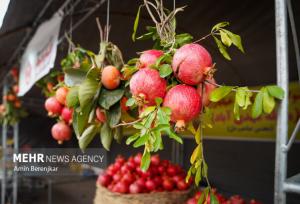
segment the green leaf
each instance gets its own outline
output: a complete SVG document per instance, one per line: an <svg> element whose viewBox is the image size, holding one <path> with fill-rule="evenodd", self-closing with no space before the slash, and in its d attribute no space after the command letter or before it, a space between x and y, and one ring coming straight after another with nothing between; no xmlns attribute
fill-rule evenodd
<svg viewBox="0 0 300 204"><path fill-rule="evenodd" d="M141 164L141 170L144 171L148 170L148 169L150 165L151 160L151 156L149 152L147 151L145 151L142 157Z"/></svg>
<svg viewBox="0 0 300 204"><path fill-rule="evenodd" d="M222 44L222 43L217 37L213 36L214 39L217 45L220 52L224 57L225 59L230 60L231 60L231 58L227 51L226 47Z"/></svg>
<svg viewBox="0 0 300 204"><path fill-rule="evenodd" d="M217 198L212 191L210 194L210 204L219 204L219 202Z"/></svg>
<svg viewBox="0 0 300 204"><path fill-rule="evenodd" d="M142 112L139 117L142 118L146 117L147 116L151 113L156 109L156 106L150 106L146 108L142 111Z"/></svg>
<svg viewBox="0 0 300 204"><path fill-rule="evenodd" d="M202 165L203 163L203 167L202 172L203 177L207 178L208 176L208 167L205 161L203 161Z"/></svg>
<svg viewBox="0 0 300 204"><path fill-rule="evenodd" d="M99 82L95 79L90 78L86 78L84 82L80 85L78 91L78 95L81 108L82 107L86 106L87 104L92 103L93 100L96 94L99 87Z"/></svg>
<svg viewBox="0 0 300 204"><path fill-rule="evenodd" d="M132 36L132 40L135 41L136 37L136 32L138 27L140 15L140 11L141 11L142 6L143 5L139 6L138 10L134 23Z"/></svg>
<svg viewBox="0 0 300 204"><path fill-rule="evenodd" d="M126 143L128 145L129 145L134 141L138 139L140 137L139 133L137 133L127 138Z"/></svg>
<svg viewBox="0 0 300 204"><path fill-rule="evenodd" d="M168 131L170 129L170 125L168 124L161 124L157 125L154 129L153 127L152 131L159 131L157 132Z"/></svg>
<svg viewBox="0 0 300 204"><path fill-rule="evenodd" d="M185 181L187 184L191 176L192 172L192 167L190 167L187 173L187 175L185 179Z"/></svg>
<svg viewBox="0 0 300 204"><path fill-rule="evenodd" d="M194 164L196 160L199 155L201 150L200 145L197 145L197 146L194 150L190 158L190 163L193 164Z"/></svg>
<svg viewBox="0 0 300 204"><path fill-rule="evenodd" d="M104 109L109 110L109 108L115 104L122 98L124 94L124 90L122 89L116 89L111 91L104 89L102 89L100 94L99 101L99 105L104 108Z"/></svg>
<svg viewBox="0 0 300 204"><path fill-rule="evenodd" d="M167 64L163 64L159 66L159 71L160 77L164 78L170 75L173 71L171 67L171 65Z"/></svg>
<svg viewBox="0 0 300 204"><path fill-rule="evenodd" d="M221 39L222 43L228 47L230 47L232 43L232 42L228 35L224 31L220 30Z"/></svg>
<svg viewBox="0 0 300 204"><path fill-rule="evenodd" d="M69 68L68 69L64 69L65 76L64 79L65 84L70 87L75 86L81 85L84 80L85 80L87 71L79 69Z"/></svg>
<svg viewBox="0 0 300 204"><path fill-rule="evenodd" d="M201 182L202 176L202 172L201 168L198 168L196 172L195 179L195 183L198 187L200 180Z"/></svg>
<svg viewBox="0 0 300 204"><path fill-rule="evenodd" d="M127 65L136 65L136 64L139 60L139 58L134 58L130 59L127 63Z"/></svg>
<svg viewBox="0 0 300 204"><path fill-rule="evenodd" d="M110 148L113 138L112 131L108 124L109 123L104 123L101 129L100 136L101 142L104 148L108 151L110 150Z"/></svg>
<svg viewBox="0 0 300 204"><path fill-rule="evenodd" d="M265 113L270 114L273 110L275 106L275 102L274 97L270 95L267 89L265 89L267 88L263 89L263 109Z"/></svg>
<svg viewBox="0 0 300 204"><path fill-rule="evenodd" d="M172 62L172 56L170 54L166 53L164 54L156 60L155 67L159 67L160 65L165 63L166 64L171 64Z"/></svg>
<svg viewBox="0 0 300 204"><path fill-rule="evenodd" d="M212 30L210 31L212 32L220 29L221 28L225 27L229 25L229 22L221 22L213 26Z"/></svg>
<svg viewBox="0 0 300 204"><path fill-rule="evenodd" d="M252 118L257 118L262 114L263 106L263 92L262 90L256 95L254 103L252 107Z"/></svg>
<svg viewBox="0 0 300 204"><path fill-rule="evenodd" d="M121 127L116 127L118 128L114 128L113 131L113 136L116 141L120 144L123 138L122 129Z"/></svg>
<svg viewBox="0 0 300 204"><path fill-rule="evenodd" d="M242 43L241 37L240 36L229 31L224 29L221 30L224 31L228 36L231 40L234 45L242 52L244 53L244 49Z"/></svg>
<svg viewBox="0 0 300 204"><path fill-rule="evenodd" d="M77 115L77 120L76 118L77 123L77 127L79 135L81 135L85 128L88 122L89 114L91 110L92 106L92 103L90 103L83 107L79 108L75 111L77 111L79 112L75 115Z"/></svg>
<svg viewBox="0 0 300 204"><path fill-rule="evenodd" d="M110 127L112 128L120 122L121 116L121 108L119 103L115 104L115 105L111 107L109 111L107 111L108 121Z"/></svg>
<svg viewBox="0 0 300 204"><path fill-rule="evenodd" d="M170 115L169 115L164 111L162 110L166 110L168 109L158 108L157 115L157 119L160 124L169 124L170 119Z"/></svg>
<svg viewBox="0 0 300 204"><path fill-rule="evenodd" d="M86 128L80 137L78 143L79 141L79 146L82 151L84 151L86 148L90 143L93 139L97 133L98 132L98 128L97 125L90 125L90 126Z"/></svg>
<svg viewBox="0 0 300 204"><path fill-rule="evenodd" d="M66 102L68 107L74 107L78 105L79 103L78 95L78 91L79 87L77 86L72 87L70 88L66 98Z"/></svg>
<svg viewBox="0 0 300 204"><path fill-rule="evenodd" d="M202 193L198 201L198 204L203 204L204 202L204 200L205 202L208 196L208 192L209 194L210 188L208 187L206 187Z"/></svg>
<svg viewBox="0 0 300 204"><path fill-rule="evenodd" d="M246 92L244 88L245 87L241 87L237 88L235 99L237 104L241 107L244 107L246 100L245 101L246 97Z"/></svg>
<svg viewBox="0 0 300 204"><path fill-rule="evenodd" d="M168 133L169 137L170 138L176 140L178 143L183 144L183 142L182 138L172 131L169 131L169 135Z"/></svg>
<svg viewBox="0 0 300 204"><path fill-rule="evenodd" d="M270 95L278 99L282 100L284 97L284 91L281 87L274 85L270 86L268 86L266 87Z"/></svg>
<svg viewBox="0 0 300 204"><path fill-rule="evenodd" d="M160 150L162 143L162 138L160 133L158 132L160 131L153 131L155 139L154 143L153 144L153 151L156 152L159 150Z"/></svg>
<svg viewBox="0 0 300 204"><path fill-rule="evenodd" d="M233 110L235 119L238 120L240 120L240 108L237 101L237 99L235 96L234 109Z"/></svg>
<svg viewBox="0 0 300 204"><path fill-rule="evenodd" d="M224 98L226 96L231 92L234 87L232 86L224 86L220 87L214 90L210 95L210 100L213 102L217 102Z"/></svg>
<svg viewBox="0 0 300 204"><path fill-rule="evenodd" d="M133 145L134 149L135 148L145 145L145 144L148 140L150 136L149 134L146 134L142 136L137 140L135 142Z"/></svg>
<svg viewBox="0 0 300 204"><path fill-rule="evenodd" d="M73 111L72 121L72 125L74 130L74 132L77 138L79 139L80 135L78 128L78 123L77 118L78 120L78 115L77 111Z"/></svg>
<svg viewBox="0 0 300 204"><path fill-rule="evenodd" d="M131 106L135 105L135 99L133 98L129 98L126 102L126 106L130 107Z"/></svg>
<svg viewBox="0 0 300 204"><path fill-rule="evenodd" d="M150 128L156 116L157 115L153 112L149 114L142 122L142 123L146 128Z"/></svg>
<svg viewBox="0 0 300 204"><path fill-rule="evenodd" d="M193 36L189 35L191 34L185 33L181 33L183 34L179 34L175 36L175 47L180 47L188 43L191 43L193 39Z"/></svg>

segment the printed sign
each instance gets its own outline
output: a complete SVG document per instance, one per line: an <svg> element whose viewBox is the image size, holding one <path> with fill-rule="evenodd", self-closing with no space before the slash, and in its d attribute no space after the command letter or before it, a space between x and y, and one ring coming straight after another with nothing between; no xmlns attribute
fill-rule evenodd
<svg viewBox="0 0 300 204"><path fill-rule="evenodd" d="M20 76L19 85L20 89L18 95L19 96L23 96L35 83L37 81L47 74L54 65L56 56L58 39L59 32L62 20L62 15L56 12L51 19L41 24L38 28L35 34L29 43L22 57L20 71Z"/></svg>

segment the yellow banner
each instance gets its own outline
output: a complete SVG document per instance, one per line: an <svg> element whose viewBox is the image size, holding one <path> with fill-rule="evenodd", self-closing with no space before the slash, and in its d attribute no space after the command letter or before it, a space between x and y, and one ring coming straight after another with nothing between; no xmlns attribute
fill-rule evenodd
<svg viewBox="0 0 300 204"><path fill-rule="evenodd" d="M251 109L245 111L241 111L240 121L234 119L233 111L234 95L235 94L231 94L224 99L220 102L215 104L211 104L212 115L213 119L213 128L205 128L204 131L205 136L210 137L224 138L249 139L263 139L274 140L276 136L276 109L272 114L268 115L263 115L256 119L252 119L251 114ZM289 136L292 132L300 115L300 86L298 82L294 82L289 84L289 118L288 122L289 126ZM253 89L258 89L261 87L250 87ZM300 135L298 132L298 137L300 140Z"/></svg>

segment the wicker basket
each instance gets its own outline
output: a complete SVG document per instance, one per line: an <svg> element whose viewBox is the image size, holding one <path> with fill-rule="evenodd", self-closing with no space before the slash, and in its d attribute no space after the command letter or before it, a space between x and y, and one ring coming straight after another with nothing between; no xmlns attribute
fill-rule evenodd
<svg viewBox="0 0 300 204"><path fill-rule="evenodd" d="M96 195L94 200L94 204L184 204L187 199L189 198L192 191L191 189L186 191L161 192L157 192L140 194L121 194L112 192L105 188L100 185L97 185Z"/></svg>

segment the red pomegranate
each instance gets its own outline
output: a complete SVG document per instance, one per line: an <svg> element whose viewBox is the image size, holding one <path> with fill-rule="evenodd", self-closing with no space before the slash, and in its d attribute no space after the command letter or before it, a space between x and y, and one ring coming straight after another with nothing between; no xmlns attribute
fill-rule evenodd
<svg viewBox="0 0 300 204"><path fill-rule="evenodd" d="M141 105L146 103L148 105L154 105L155 103L155 98L164 98L164 97L166 93L166 85L167 87L166 81L162 78L160 76L158 71L153 69L147 68L145 68L140 70L134 74L130 81L130 90L132 94L137 100Z"/></svg>
<svg viewBox="0 0 300 204"><path fill-rule="evenodd" d="M54 139L58 141L59 144L61 144L64 142L62 141L67 141L71 139L72 133L71 128L64 122L60 121L54 125L53 126L51 130L52 135Z"/></svg>
<svg viewBox="0 0 300 204"><path fill-rule="evenodd" d="M65 105L66 99L66 97L68 93L68 88L66 87L61 87L57 89L56 92L55 96L57 100L58 101L63 105Z"/></svg>
<svg viewBox="0 0 300 204"><path fill-rule="evenodd" d="M188 122L196 117L200 113L201 109L201 98L199 94L197 93L196 89L190 86L186 85L176 85L176 86L170 89L167 93L164 100L163 105L163 106L168 107L172 110L171 119L171 121L176 122L176 127L177 131L180 131L184 129L186 121L187 122Z"/></svg>
<svg viewBox="0 0 300 204"><path fill-rule="evenodd" d="M51 97L46 100L44 105L46 110L48 111L48 115L51 116L59 115L60 114L62 110L62 106L55 97Z"/></svg>
<svg viewBox="0 0 300 204"><path fill-rule="evenodd" d="M208 51L203 47L201 45L192 43L193 44L187 44L178 49L175 53L173 59L172 64L172 68L174 72L178 79L182 81L184 83L190 85L196 85L203 81L205 75L209 74L213 66L212 61L212 59Z"/></svg>
<svg viewBox="0 0 300 204"><path fill-rule="evenodd" d="M68 124L70 124L72 120L73 111L74 110L66 107L65 106L62 110L61 115L62 119Z"/></svg>
<svg viewBox="0 0 300 204"><path fill-rule="evenodd" d="M99 122L104 123L106 120L105 110L104 110L99 107L96 109L96 117Z"/></svg>
<svg viewBox="0 0 300 204"><path fill-rule="evenodd" d="M202 84L205 84L204 87L203 93L202 100L204 106L208 106L210 103L210 95L213 90L216 89L216 86L210 83L206 82L203 82L198 85L197 90L200 95L202 95ZM207 79L211 82L215 84L216 84L216 82L213 78L211 79Z"/></svg>
<svg viewBox="0 0 300 204"><path fill-rule="evenodd" d="M145 67L149 68L156 63L157 59L163 55L164 54L163 51L159 50L146 50L148 51L144 51L141 55L139 59L140 63L140 68L147 68Z"/></svg>

